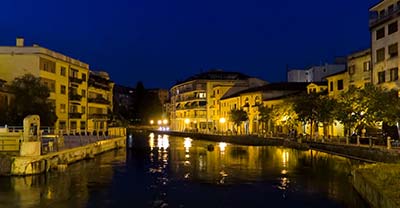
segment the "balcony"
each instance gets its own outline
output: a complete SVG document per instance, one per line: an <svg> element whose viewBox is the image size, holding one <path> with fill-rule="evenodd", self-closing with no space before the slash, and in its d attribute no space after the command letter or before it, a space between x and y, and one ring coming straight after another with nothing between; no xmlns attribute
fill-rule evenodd
<svg viewBox="0 0 400 208"><path fill-rule="evenodd" d="M94 113L96 114L89 114L88 117L90 119L100 119L104 120L108 119L108 114L98 113Z"/></svg>
<svg viewBox="0 0 400 208"><path fill-rule="evenodd" d="M110 87L109 87L108 83L101 82L97 82L93 80L89 80L88 85L91 87L104 90L106 91L110 91Z"/></svg>
<svg viewBox="0 0 400 208"><path fill-rule="evenodd" d="M69 100L72 101L81 101L82 97L81 95L74 93L69 93Z"/></svg>
<svg viewBox="0 0 400 208"><path fill-rule="evenodd" d="M69 118L72 119L81 119L82 117L82 113L76 112L70 112L69 114Z"/></svg>
<svg viewBox="0 0 400 208"><path fill-rule="evenodd" d="M69 77L69 81L75 83L80 84L84 81L83 80L76 77Z"/></svg>
<svg viewBox="0 0 400 208"><path fill-rule="evenodd" d="M382 23L390 20L398 16L399 16L400 6L396 6L390 11L389 12L387 8L385 11L386 12L382 14L378 14L378 12L371 12L369 16L369 27L372 28L377 26Z"/></svg>
<svg viewBox="0 0 400 208"><path fill-rule="evenodd" d="M109 103L111 102L106 99L102 97L97 97L95 98L88 98L88 102L91 103L103 104L107 105L111 104Z"/></svg>

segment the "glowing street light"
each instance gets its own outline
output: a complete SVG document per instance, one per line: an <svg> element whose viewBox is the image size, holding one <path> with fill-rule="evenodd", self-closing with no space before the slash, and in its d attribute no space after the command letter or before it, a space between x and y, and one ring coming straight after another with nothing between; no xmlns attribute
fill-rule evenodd
<svg viewBox="0 0 400 208"><path fill-rule="evenodd" d="M162 123L161 119L160 121L159 119L157 122L158 125L161 125Z"/></svg>
<svg viewBox="0 0 400 208"><path fill-rule="evenodd" d="M154 124L154 120L150 120L150 124L153 125Z"/></svg>
<svg viewBox="0 0 400 208"><path fill-rule="evenodd" d="M189 124L190 122L190 118L189 120L188 118L184 120L185 124Z"/></svg>
<svg viewBox="0 0 400 208"><path fill-rule="evenodd" d="M167 125L168 124L168 120L166 119L165 119L162 121L164 125Z"/></svg>

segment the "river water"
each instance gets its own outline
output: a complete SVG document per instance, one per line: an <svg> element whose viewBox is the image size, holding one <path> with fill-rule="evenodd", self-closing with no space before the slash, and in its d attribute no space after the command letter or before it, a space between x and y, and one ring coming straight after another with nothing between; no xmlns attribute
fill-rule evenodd
<svg viewBox="0 0 400 208"><path fill-rule="evenodd" d="M351 166L358 166L360 162L316 151L302 151L278 147L265 147L245 146L197 140L186 138L154 134L156 135L133 135L131 144L132 148L122 149L105 153L91 160L82 161L71 165L64 172L54 171L39 176L19 177L0 177L0 207L56 207L64 208L94 207L238 207L369 207L352 187L349 181Z"/></svg>

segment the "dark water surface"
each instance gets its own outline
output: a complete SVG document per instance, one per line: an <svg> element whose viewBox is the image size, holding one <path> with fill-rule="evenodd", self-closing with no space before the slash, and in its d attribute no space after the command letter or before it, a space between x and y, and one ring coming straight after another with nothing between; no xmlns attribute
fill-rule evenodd
<svg viewBox="0 0 400 208"><path fill-rule="evenodd" d="M18 177L0 177L0 207L70 207L74 208L85 207L238 207L368 207L349 183L350 168L360 162L315 151L301 151L277 147L258 147L227 144L158 135L151 137L147 135L133 135L133 149L123 149L102 154L91 160L82 161L69 166L65 172L54 171L40 176Z"/></svg>

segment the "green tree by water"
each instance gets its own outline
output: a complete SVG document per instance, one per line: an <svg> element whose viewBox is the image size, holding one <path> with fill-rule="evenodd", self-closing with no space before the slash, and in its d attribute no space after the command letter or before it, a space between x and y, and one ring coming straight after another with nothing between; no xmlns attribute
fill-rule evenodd
<svg viewBox="0 0 400 208"><path fill-rule="evenodd" d="M240 129L239 127L241 126L242 122L244 122L248 120L248 116L246 112L242 109L232 109L230 112L230 119L234 124L236 127L236 129Z"/></svg>
<svg viewBox="0 0 400 208"><path fill-rule="evenodd" d="M57 119L55 111L55 107L53 103L49 102L50 91L49 88L41 83L40 78L36 77L31 74L27 74L20 77L15 78L9 86L10 90L14 95L14 99L12 104L10 108L10 112L7 121L9 125L22 125L23 120L27 115L31 115L35 114L40 116L41 124L43 126L53 126Z"/></svg>

